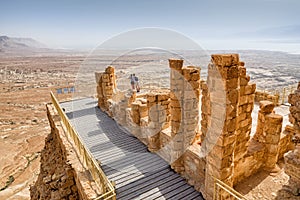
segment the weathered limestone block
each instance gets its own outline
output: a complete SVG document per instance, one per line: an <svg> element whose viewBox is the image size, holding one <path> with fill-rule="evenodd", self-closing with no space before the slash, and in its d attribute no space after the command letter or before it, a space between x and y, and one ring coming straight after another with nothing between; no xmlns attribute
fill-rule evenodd
<svg viewBox="0 0 300 200"><path fill-rule="evenodd" d="M290 105L291 103L290 110L290 121L293 125L295 131L295 135L294 135L292 140L295 144L296 145L294 150L290 151L284 155L285 163L285 171L290 177L289 182L287 188L292 194L296 195L300 195L300 177L299 173L300 169L300 82L299 82L297 90L292 94L290 94L288 98Z"/></svg>
<svg viewBox="0 0 300 200"><path fill-rule="evenodd" d="M171 78L170 83L170 107L171 135L174 141L173 146L171 152L171 157L174 162L171 166L176 171L180 173L184 170L182 155L191 144L196 134L196 129L198 121L199 113L199 109L200 83L200 68L195 67L193 66L183 67L183 60L169 59L169 65L171 70L170 75Z"/></svg>
<svg viewBox="0 0 300 200"><path fill-rule="evenodd" d="M211 115L206 118L211 118L211 127L214 127L217 121L224 121L223 127L220 127L222 131L220 136L217 135L220 133L217 127L211 128L213 132L206 136L205 145L213 145L212 149L208 154L206 158L207 162L206 164L205 187L205 199L212 199L213 180L211 176L216 177L230 186L233 186L233 163L234 159L233 155L235 144L235 133L237 126L237 118L236 114L239 98L238 84L239 76L239 72L238 68L239 60L238 54L232 54L226 55L212 55L212 64L209 65L208 70L208 78L207 85L210 90L210 96L211 106L219 109L211 110ZM217 144L212 143L215 134L218 139ZM220 194L220 198L225 198L227 194ZM225 140L225 138L232 138L231 143ZM219 112L224 110L224 116Z"/></svg>
<svg viewBox="0 0 300 200"><path fill-rule="evenodd" d="M255 140L262 143L265 143L265 139L266 135L264 132L265 122L266 115L272 113L275 106L273 102L267 101L261 101L260 104L260 109L258 113L257 125L256 132L253 138Z"/></svg>
<svg viewBox="0 0 300 200"><path fill-rule="evenodd" d="M278 159L278 155L279 143L282 126L283 117L281 115L277 115L277 114L272 113L267 115L266 114L264 132L266 136L265 139L266 148L265 157L267 158L265 163L265 167L266 169L270 169L274 168L276 164Z"/></svg>
<svg viewBox="0 0 300 200"><path fill-rule="evenodd" d="M256 91L255 94L255 102L258 102L266 100L269 101L273 102L275 105L279 105L279 94L272 95L265 91Z"/></svg>
<svg viewBox="0 0 300 200"><path fill-rule="evenodd" d="M180 70L182 69L183 65L183 60L179 59L169 59L169 65L171 69Z"/></svg>
<svg viewBox="0 0 300 200"><path fill-rule="evenodd" d="M168 128L170 125L171 113L170 108L171 110L170 103L171 103L169 90L165 91L160 91L147 93L146 98L146 102L147 102L146 106L141 106L140 104L140 112L143 113L148 116L148 120L146 133L149 146L148 147L149 151L153 152L158 150L161 148L160 133L162 130Z"/></svg>
<svg viewBox="0 0 300 200"><path fill-rule="evenodd" d="M215 65L223 67L225 67L238 66L239 62L239 55L237 54L214 54L210 57L212 57L212 61ZM227 79L227 76L222 76L226 79Z"/></svg>
<svg viewBox="0 0 300 200"><path fill-rule="evenodd" d="M191 145L184 155L184 167L185 171L183 175L185 177L189 184L194 186L196 190L201 191L199 192L204 192L204 188L205 174L206 162L205 158L199 157L200 153L199 152L199 148L195 145Z"/></svg>
<svg viewBox="0 0 300 200"><path fill-rule="evenodd" d="M278 156L278 160L284 157L284 154L289 151L295 149L295 145L292 141L292 136L294 135L295 131L293 127L289 125L288 125L284 128L286 129L282 132L279 144Z"/></svg>
<svg viewBox="0 0 300 200"><path fill-rule="evenodd" d="M243 158L235 162L234 175L234 185L244 180L248 177L255 173L261 168L263 164L264 152L264 146L261 144L256 142L257 141L251 141L255 143L250 145L251 148Z"/></svg>
<svg viewBox="0 0 300 200"><path fill-rule="evenodd" d="M139 109L140 105L139 102L133 102L131 105L131 117L134 123L136 123L138 126L140 123L140 117L139 112L140 114Z"/></svg>
<svg viewBox="0 0 300 200"><path fill-rule="evenodd" d="M267 101L260 101L260 109L262 113L267 114L271 113L273 110L275 106L273 102Z"/></svg>
<svg viewBox="0 0 300 200"><path fill-rule="evenodd" d="M98 105L101 109L101 110L105 111L110 115L112 115L113 114L111 105L113 105L111 103L107 103L108 101L109 100L113 98L114 91L116 87L116 79L114 73L114 69L111 65L104 70L106 71L101 73L95 72L95 77L97 85L97 89Z"/></svg>
<svg viewBox="0 0 300 200"><path fill-rule="evenodd" d="M101 193L100 188L93 188L92 184L96 184L85 174L86 168L82 164L83 161L78 159L74 145L65 135L63 128L61 126L59 121L55 120L57 115L51 105L47 105L47 115L51 128L51 132L45 140L45 146L41 154L41 162L39 175L35 184L30 187L30 195L32 200L47 199L59 200L64 199L94 199Z"/></svg>

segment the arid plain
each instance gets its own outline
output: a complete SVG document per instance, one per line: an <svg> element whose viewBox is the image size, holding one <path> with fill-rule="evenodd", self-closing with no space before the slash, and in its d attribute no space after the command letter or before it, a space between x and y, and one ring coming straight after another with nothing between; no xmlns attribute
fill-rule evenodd
<svg viewBox="0 0 300 200"><path fill-rule="evenodd" d="M56 92L58 88L63 88L73 86L79 83L76 79L84 69L84 63L86 59L87 53L65 52L47 54L47 53L16 56L14 55L0 55L0 124L0 149L1 153L0 160L0 199L30 199L29 186L35 181L39 172L39 157L44 145L44 139L50 131L45 110L45 104L50 102L50 91ZM241 59L245 62L252 81L256 82L258 89L265 90L277 91L281 92L284 87L289 87L295 85L300 79L300 55L280 52L264 51L234 51L240 53ZM125 77L134 72L139 76L142 88L153 87L159 78L159 87L168 87L169 83L163 79L169 76L168 66L163 67L154 67L155 59L161 60L166 59L165 56L153 56L156 58L149 61L149 55L131 55L129 60L134 61L144 60L152 65L139 66L140 62L134 66L124 62L124 57L115 62L117 71L117 75ZM275 199L274 195L287 181L287 176L279 166L277 173L275 171L271 176L262 172L249 180L248 185L240 186L237 189L244 193L250 192L246 195L251 199ZM109 63L112 58L108 55L99 55L97 61L93 66L93 70L97 70L97 62L104 63ZM75 97L71 92L66 94L56 94L59 100L63 101ZM258 184L255 189L249 192L250 185L256 183L252 181L259 178L262 184ZM217 53L232 52L232 51L215 51L210 53ZM88 79L87 83L95 83L94 79ZM203 74L207 65L202 67ZM95 96L95 92L87 95ZM161 63L167 63L167 59Z"/></svg>

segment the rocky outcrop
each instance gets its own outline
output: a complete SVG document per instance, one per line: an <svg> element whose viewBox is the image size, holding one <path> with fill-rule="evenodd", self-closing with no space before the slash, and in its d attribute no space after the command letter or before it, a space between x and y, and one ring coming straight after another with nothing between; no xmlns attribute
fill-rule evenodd
<svg viewBox="0 0 300 200"><path fill-rule="evenodd" d="M300 195L300 172L299 174L300 168L300 83L299 81L298 88L294 93L289 95L289 103L291 104L290 111L289 119L290 121L293 125L295 130L295 134L292 140L296 145L296 146L295 150L287 152L284 157L285 159L285 173L289 175L290 176L289 183L287 187L288 190L295 195Z"/></svg>
<svg viewBox="0 0 300 200"><path fill-rule="evenodd" d="M70 200L93 199L98 196L91 184L96 184L91 179L87 170L83 167L82 163L78 157L73 143L66 136L63 127L60 122L60 117L55 112L53 105L47 105L47 114L51 129L51 133L45 138L45 146L41 153L41 157L40 172L37 180L34 185L30 187L31 200Z"/></svg>

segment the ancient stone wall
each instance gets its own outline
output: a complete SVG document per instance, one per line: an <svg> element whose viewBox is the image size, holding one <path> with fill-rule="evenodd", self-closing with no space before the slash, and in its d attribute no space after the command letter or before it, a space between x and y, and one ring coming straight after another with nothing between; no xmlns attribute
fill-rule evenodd
<svg viewBox="0 0 300 200"><path fill-rule="evenodd" d="M245 167L243 163L245 161L244 159L247 153L250 140L250 136L252 125L252 118L251 114L254 107L254 101L256 86L256 84L249 82L251 78L247 75L245 65L244 67L244 62L240 62L238 68L239 72L238 77L238 85L239 93L237 113L237 124L235 137L236 143L234 149L234 176L233 183L239 182L239 180L243 177L245 172L244 167Z"/></svg>
<svg viewBox="0 0 300 200"><path fill-rule="evenodd" d="M171 134L173 143L172 148L170 152L171 156L171 166L175 171L179 173L183 173L184 169L184 161L183 157L182 157L188 148L192 143L196 135L196 129L198 125L199 111L200 85L200 68L192 67L194 66L183 67L183 60L169 59L170 75L170 94L171 100L170 104L171 112Z"/></svg>
<svg viewBox="0 0 300 200"><path fill-rule="evenodd" d="M98 196L96 192L91 185L92 182L88 176L87 172L81 164L75 152L76 152L72 145L64 135L64 131L60 125L60 120L59 116L55 114L52 106L47 104L47 114L51 128L51 132L45 140L45 146L41 154L41 159L40 172L36 182L30 189L31 200L47 199L56 200L63 200L93 199Z"/></svg>
<svg viewBox="0 0 300 200"><path fill-rule="evenodd" d="M291 105L290 108L290 112L289 119L292 124L293 124L295 132L295 135L293 136L293 140L296 145L295 150L287 152L284 157L285 159L285 173L289 175L290 176L289 183L287 187L287 188L292 194L296 195L300 195L300 145L300 82L299 82L297 90L292 94L289 95L288 100Z"/></svg>
<svg viewBox="0 0 300 200"><path fill-rule="evenodd" d="M285 129L284 130L281 134L281 137L279 143L278 156L278 160L283 158L285 153L291 150L293 150L295 149L295 145L292 141L293 135L295 132L294 127L290 125L286 125Z"/></svg>
<svg viewBox="0 0 300 200"><path fill-rule="evenodd" d="M264 157L268 158L264 160L264 167L268 169L270 169L274 168L278 160L279 145L280 137L282 129L282 124L283 118L281 115L275 114L273 110L275 106L273 102L267 101L261 101L260 104L260 109L258 115L258 119L256 132L253 139L260 143L264 145L265 151Z"/></svg>
<svg viewBox="0 0 300 200"><path fill-rule="evenodd" d="M208 199L212 199L214 185L214 181L212 175L233 188L233 172L234 167L233 163L234 159L233 154L236 141L235 138L235 134L237 123L238 93L238 74L239 58L237 54L231 55L212 55L212 62L209 66L207 83L210 93L211 115L207 118L210 118L210 131L206 136L205 144L208 154L206 157L206 163L205 190L206 192L205 197ZM226 193L221 193L222 198L226 198ZM210 150L210 145L213 148Z"/></svg>
<svg viewBox="0 0 300 200"><path fill-rule="evenodd" d="M276 105L280 105L279 99L279 95L277 94L273 95L265 91L256 91L255 94L255 102L265 101L265 100L273 102Z"/></svg>
<svg viewBox="0 0 300 200"><path fill-rule="evenodd" d="M239 54L224 54L220 55L212 55L212 61L209 65L207 81L200 80L200 68L191 66L183 67L183 60L169 59L170 75L170 90L157 90L137 95L134 91L128 91L121 94L116 90L114 70L111 66L103 73L95 73L98 85L98 97L99 107L110 115L120 124L125 127L145 144L151 152L156 152L170 163L173 169L187 179L188 183L192 185L204 195L206 199L212 199L213 195L214 182L212 175L232 187L262 169L271 170L275 167L276 163L286 151L293 149L290 140L294 128L286 127L282 133L282 117L274 112L274 103L267 101L261 101L256 130L254 137L250 137L252 125L252 113L256 96L256 84L250 82L250 78L246 72L245 64L239 60ZM220 192L221 198L229 198L227 193ZM201 116L201 121L199 124L199 116ZM108 78L102 77L108 74Z"/></svg>
<svg viewBox="0 0 300 200"><path fill-rule="evenodd" d="M112 99L113 94L116 84L116 79L113 67L107 67L103 73L95 73L95 76L97 85L98 105L103 111L109 111L110 109L111 103L110 99ZM110 114L112 113L107 112Z"/></svg>

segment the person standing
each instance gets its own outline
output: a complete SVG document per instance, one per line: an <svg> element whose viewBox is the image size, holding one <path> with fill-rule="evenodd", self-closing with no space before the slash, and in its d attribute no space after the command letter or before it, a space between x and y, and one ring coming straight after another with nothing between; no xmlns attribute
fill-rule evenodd
<svg viewBox="0 0 300 200"><path fill-rule="evenodd" d="M135 88L135 79L134 74L130 74L130 77L129 77L131 85L132 90L136 89Z"/></svg>
<svg viewBox="0 0 300 200"><path fill-rule="evenodd" d="M138 91L136 92L140 92L139 80L137 76L134 74L133 74L135 86L135 89Z"/></svg>

